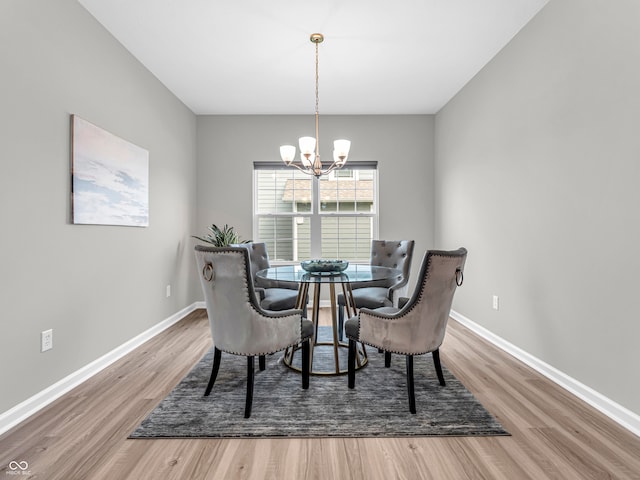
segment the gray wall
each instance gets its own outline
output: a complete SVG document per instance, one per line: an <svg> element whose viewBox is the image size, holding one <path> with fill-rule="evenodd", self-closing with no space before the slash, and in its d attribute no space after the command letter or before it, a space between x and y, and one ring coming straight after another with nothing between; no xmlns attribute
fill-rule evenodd
<svg viewBox="0 0 640 480"><path fill-rule="evenodd" d="M640 189L637 182L640 175L640 45L638 34L640 3L636 0L552 0L436 117L436 231L438 244L465 245L469 250L465 285L457 292L454 309L493 332L631 410L640 414L640 385L637 369L640 364L638 306L640 259L636 250L640 242ZM492 294L500 295L500 311L492 311Z"/></svg>
<svg viewBox="0 0 640 480"><path fill-rule="evenodd" d="M422 254L427 248L433 248L433 224L434 220L433 191L433 115L383 116L342 116L320 115L320 153L322 158L329 158L332 150L332 140L347 137L352 143L349 159L353 161L377 161L379 176L379 237L383 239L416 239L413 269L417 272ZM206 227L212 223L233 225L245 240L252 237L253 161L280 161L279 146L283 144L297 144L297 138L314 132L314 117L312 113L304 116L198 116L198 183L197 220L199 233L205 233Z"/></svg>
<svg viewBox="0 0 640 480"><path fill-rule="evenodd" d="M190 287L195 276L189 234L193 232L195 208L195 175L196 117L151 75L74 0L2 0L0 7L0 143L0 282L0 412L7 410L196 301L200 292ZM72 112L150 151L150 224L148 228L70 225L70 116ZM54 329L54 350L39 353L41 330ZM172 297L165 298L165 285L172 284Z"/></svg>

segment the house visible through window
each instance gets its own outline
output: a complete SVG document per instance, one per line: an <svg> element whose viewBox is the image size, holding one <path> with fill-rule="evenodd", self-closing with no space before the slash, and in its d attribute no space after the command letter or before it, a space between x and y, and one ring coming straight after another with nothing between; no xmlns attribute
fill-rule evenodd
<svg viewBox="0 0 640 480"><path fill-rule="evenodd" d="M375 163L349 165L351 169L341 169L319 178L308 176L291 167L255 162L254 167L254 216L253 241L266 242L271 262L290 262L314 258L341 259L353 261L369 261L371 240L377 237L377 172Z"/></svg>

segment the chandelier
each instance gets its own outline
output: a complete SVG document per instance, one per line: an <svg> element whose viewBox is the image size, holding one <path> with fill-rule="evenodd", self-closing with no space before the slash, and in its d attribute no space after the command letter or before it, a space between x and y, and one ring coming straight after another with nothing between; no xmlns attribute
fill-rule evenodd
<svg viewBox="0 0 640 480"><path fill-rule="evenodd" d="M300 157L300 164L294 162L296 154L296 147L292 145L284 145L280 147L280 152L283 162L288 166L292 166L306 174L319 177L328 173L335 169L341 169L346 163L350 147L350 141L342 139L334 141L333 161L330 166L324 169L320 158L319 147L318 76L318 44L324 41L324 36L319 33L312 33L309 40L315 45L315 137L303 137L299 138Z"/></svg>

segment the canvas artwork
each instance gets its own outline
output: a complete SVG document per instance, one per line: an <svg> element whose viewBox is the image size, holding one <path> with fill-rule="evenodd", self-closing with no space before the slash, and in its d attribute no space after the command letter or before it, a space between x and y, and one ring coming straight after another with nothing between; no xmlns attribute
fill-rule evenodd
<svg viewBox="0 0 640 480"><path fill-rule="evenodd" d="M72 119L72 155L73 223L147 227L149 223L149 152L144 149L108 132L73 114Z"/></svg>

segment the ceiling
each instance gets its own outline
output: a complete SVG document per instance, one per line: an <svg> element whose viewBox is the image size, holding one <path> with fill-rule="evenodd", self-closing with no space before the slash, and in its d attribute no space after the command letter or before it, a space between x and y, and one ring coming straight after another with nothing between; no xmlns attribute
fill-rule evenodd
<svg viewBox="0 0 640 480"><path fill-rule="evenodd" d="M77 0L170 90L196 114L312 114L315 106L315 52L308 36L316 31L325 35L325 41L319 45L319 110L321 114L429 114L438 112L549 0L318 0L314 2L302 0Z"/></svg>

